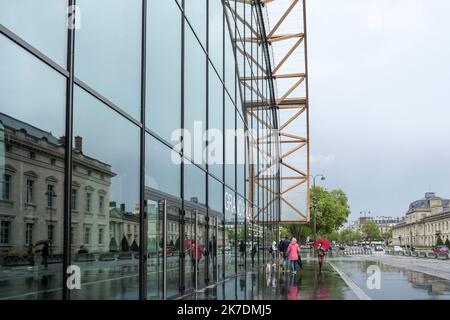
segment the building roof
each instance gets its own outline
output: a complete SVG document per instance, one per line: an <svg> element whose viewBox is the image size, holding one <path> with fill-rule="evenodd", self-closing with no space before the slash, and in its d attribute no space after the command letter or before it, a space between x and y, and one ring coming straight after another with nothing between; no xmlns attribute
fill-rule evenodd
<svg viewBox="0 0 450 320"><path fill-rule="evenodd" d="M441 200L442 202L442 206L444 209L450 209L450 199L447 199L439 197L433 192L426 192L425 197L415 201L410 204L407 214L411 213L418 210L429 210L431 207L431 200Z"/></svg>
<svg viewBox="0 0 450 320"><path fill-rule="evenodd" d="M47 132L34 126L5 114L0 112L0 122L4 125L2 126L8 127L12 129L20 131L21 130L25 131L29 135L38 139L46 139L50 143L55 145L59 145L60 143L59 139L53 136L51 132Z"/></svg>

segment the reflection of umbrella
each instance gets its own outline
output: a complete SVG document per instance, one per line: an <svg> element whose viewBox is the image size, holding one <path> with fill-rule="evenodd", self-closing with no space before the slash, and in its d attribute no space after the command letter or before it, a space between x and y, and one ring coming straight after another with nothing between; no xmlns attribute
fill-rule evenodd
<svg viewBox="0 0 450 320"><path fill-rule="evenodd" d="M331 246L330 242L329 240L325 238L322 238L320 239L316 241L315 240L314 247L317 248L318 248L321 243L322 245L322 247L326 250L328 250Z"/></svg>

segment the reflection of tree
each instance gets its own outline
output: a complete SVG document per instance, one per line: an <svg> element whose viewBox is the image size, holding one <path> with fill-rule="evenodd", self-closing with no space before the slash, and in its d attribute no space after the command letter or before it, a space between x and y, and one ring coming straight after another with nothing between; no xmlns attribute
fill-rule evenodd
<svg viewBox="0 0 450 320"><path fill-rule="evenodd" d="M133 252L137 252L139 251L139 247L135 240L134 240L131 246L131 251Z"/></svg>
<svg viewBox="0 0 450 320"><path fill-rule="evenodd" d="M125 236L126 235L124 235L121 242L121 250L122 252L126 252L130 251L130 247L129 246L128 241Z"/></svg>
<svg viewBox="0 0 450 320"><path fill-rule="evenodd" d="M118 250L118 246L115 238L113 238L115 237L111 238L109 246L109 251L112 252L117 252Z"/></svg>

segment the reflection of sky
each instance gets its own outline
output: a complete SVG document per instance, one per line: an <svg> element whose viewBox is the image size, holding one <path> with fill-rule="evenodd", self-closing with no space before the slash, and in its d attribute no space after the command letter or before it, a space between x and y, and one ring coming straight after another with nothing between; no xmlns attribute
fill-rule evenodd
<svg viewBox="0 0 450 320"><path fill-rule="evenodd" d="M0 109L3 113L34 126L42 130L50 132L57 138L65 134L65 78L54 71L6 38L0 34Z"/></svg>
<svg viewBox="0 0 450 320"><path fill-rule="evenodd" d="M74 136L79 136L83 137L83 153L90 157L94 158L111 165L112 171L118 175L112 179L112 183L110 191L110 201L116 201L118 206L122 203L126 203L126 209L128 212L133 210L135 204L139 202L139 136L139 128L127 120L123 119L116 113L81 89L76 87L74 98Z"/></svg>
<svg viewBox="0 0 450 320"><path fill-rule="evenodd" d="M137 119L139 119L140 93L141 35L141 0L78 0L77 4L81 11L81 24L80 29L76 31L75 52L75 75L84 81Z"/></svg>
<svg viewBox="0 0 450 320"><path fill-rule="evenodd" d="M66 20L67 14L67 1L57 0L0 0L0 24L2 24L24 39L39 50L54 60L65 68L67 51L66 52L67 36Z"/></svg>

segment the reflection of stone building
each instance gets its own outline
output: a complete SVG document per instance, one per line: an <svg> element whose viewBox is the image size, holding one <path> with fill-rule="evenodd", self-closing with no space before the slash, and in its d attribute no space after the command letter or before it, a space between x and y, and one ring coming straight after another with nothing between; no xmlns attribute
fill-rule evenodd
<svg viewBox="0 0 450 320"><path fill-rule="evenodd" d="M125 209L122 205L122 208L118 208L114 206L110 208L109 223L109 240L108 244L111 251L121 251L123 238L125 237L127 244L130 249L137 249L132 247L139 245L139 215L131 214L125 212Z"/></svg>
<svg viewBox="0 0 450 320"><path fill-rule="evenodd" d="M393 229L393 241L395 245L431 246L435 244L439 236L444 241L450 237L450 200L438 197L433 193L427 193L424 198L413 202L410 205L403 222L397 225Z"/></svg>
<svg viewBox="0 0 450 320"><path fill-rule="evenodd" d="M0 183L0 255L27 254L30 244L45 240L51 240L51 254L61 254L63 249L63 207L65 138L58 139L51 134L0 112ZM72 248L76 250L83 246L91 252L104 252L109 250L109 239L110 215L109 211L111 178L115 176L109 165L84 155L82 151L82 137L76 137L73 156L72 213ZM134 220L124 215L124 224ZM133 226L130 238L137 237ZM128 234L126 229L124 234Z"/></svg>

